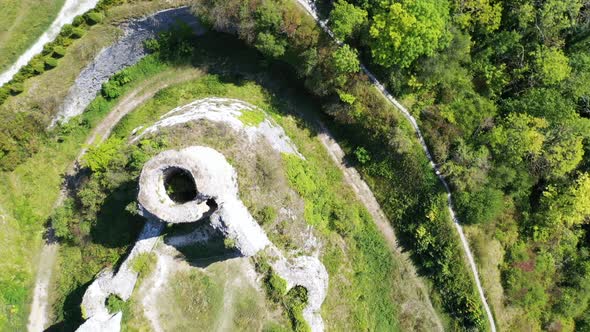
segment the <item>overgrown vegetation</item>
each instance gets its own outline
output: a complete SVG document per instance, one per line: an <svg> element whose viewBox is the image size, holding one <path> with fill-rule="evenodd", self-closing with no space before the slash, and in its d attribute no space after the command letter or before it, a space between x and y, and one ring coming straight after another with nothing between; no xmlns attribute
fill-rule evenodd
<svg viewBox="0 0 590 332"><path fill-rule="evenodd" d="M361 73L357 51L346 45L340 47L330 40L304 11L291 1L273 0L259 2L247 1L248 5L239 5L237 1L204 0L195 2L194 9L201 18L215 29L225 31L234 27L239 37L255 47L266 56L288 63L311 93L321 98L323 109L337 120L351 145L362 145L368 153L360 153L364 163L363 170L393 225L397 228L405 245L414 252L418 264L423 272L430 277L446 310L454 319L455 328L487 328L481 304L468 271L448 214L443 190L434 174L429 168L427 160L417 143L409 126L368 81ZM339 216L339 203L328 203L331 197L324 197L317 184L331 180L318 180L327 176L325 170L306 170L306 166L287 159L290 178L303 196L307 197L306 216L313 225L327 227L326 221L331 220L332 226L342 234L352 233L362 244L363 251L372 249L373 236L362 237L363 232L355 233L355 225L369 227L361 212L358 222L349 222L351 215ZM444 45L444 37L435 37L430 43L424 43L424 50L403 61L402 65L423 54L432 54ZM416 34L415 40L444 24L444 13L432 16L434 21ZM320 213L324 207L335 212L336 218L328 218ZM373 253L386 261L386 252ZM376 265L373 276L383 273ZM432 10L433 3L424 8L415 10ZM392 45L386 46L379 52L386 52ZM378 317L391 317L393 313L388 313ZM395 324L383 320L385 326ZM362 20L364 13L356 16ZM387 308L382 303L377 308ZM343 26L342 31L351 30ZM393 22L388 24L406 24ZM444 7L436 10L444 11Z"/></svg>
<svg viewBox="0 0 590 332"><path fill-rule="evenodd" d="M454 190L456 207L461 221L485 229L488 237L500 242L507 255L497 263L502 272L506 303L521 312L510 319L500 311L500 326L506 329L538 329L570 331L584 325L582 318L590 314L590 269L588 265L590 211L588 198L589 180L590 125L588 108L590 69L588 53L590 21L588 1L423 1L419 5L409 1L390 1L377 4L352 0L347 5L367 15L357 35L342 35L345 41L359 48L365 59L394 93L400 96L419 118L434 156ZM382 62L382 49L394 45L388 54L420 52L418 56L407 62ZM333 8L331 25L335 28L347 24L349 18L335 16L345 1L339 1ZM413 27L382 39L380 33L389 27L410 22ZM441 36L436 51L427 52L419 46L434 36ZM442 17L442 24L434 24L433 17ZM429 35L416 35L426 28L430 30ZM399 20L406 15L413 19L405 21ZM418 43L404 44L417 39Z"/></svg>
<svg viewBox="0 0 590 332"><path fill-rule="evenodd" d="M264 276L264 285L267 295L273 302L282 304L288 316L291 323L292 330L296 332L307 332L311 331L309 326L303 317L303 310L307 304L307 289L301 286L296 286L287 291L287 282L281 277L273 271L271 266L261 256L256 259L256 271Z"/></svg>

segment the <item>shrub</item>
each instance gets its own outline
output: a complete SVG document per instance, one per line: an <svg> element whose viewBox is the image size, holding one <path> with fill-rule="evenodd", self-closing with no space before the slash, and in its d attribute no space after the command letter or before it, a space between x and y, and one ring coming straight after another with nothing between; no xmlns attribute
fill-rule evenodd
<svg viewBox="0 0 590 332"><path fill-rule="evenodd" d="M50 216L51 225L54 230L57 237L62 240L72 240L73 236L71 230L71 224L76 222L77 219L75 218L73 208L73 202L70 198L64 202L64 204L56 209L51 217Z"/></svg>
<svg viewBox="0 0 590 332"><path fill-rule="evenodd" d="M108 99L113 99L119 97L121 94L121 90L119 85L115 82L111 80L105 83L104 83L102 87L101 92L104 97Z"/></svg>
<svg viewBox="0 0 590 332"><path fill-rule="evenodd" d="M294 331L299 332L308 332L312 330L310 328L303 316L303 310L307 304L308 300L308 292L306 288L298 285L294 287L286 294L285 299L285 306L287 309L292 326Z"/></svg>
<svg viewBox="0 0 590 332"><path fill-rule="evenodd" d="M287 44L285 40L278 39L273 35L269 33L263 33L258 34L257 40L255 44L256 48L265 55L270 57L277 58L281 56L285 53Z"/></svg>
<svg viewBox="0 0 590 332"><path fill-rule="evenodd" d="M50 57L46 57L44 60L45 65L45 69L51 69L55 68L58 64L58 63L57 59Z"/></svg>
<svg viewBox="0 0 590 332"><path fill-rule="evenodd" d="M75 17L74 18L72 24L74 27L78 27L83 24L85 20L84 20L83 16L79 15Z"/></svg>
<svg viewBox="0 0 590 332"><path fill-rule="evenodd" d="M89 25L94 25L99 23L103 21L104 19L104 14L101 12L92 11L85 14L84 17L86 21Z"/></svg>
<svg viewBox="0 0 590 332"><path fill-rule="evenodd" d="M65 38L69 37L71 35L74 28L72 25L73 24L65 24L62 28L60 32L60 36L64 37Z"/></svg>
<svg viewBox="0 0 590 332"><path fill-rule="evenodd" d="M79 39L79 38L83 37L86 31L83 28L75 27L72 31L71 37L75 39Z"/></svg>
<svg viewBox="0 0 590 332"><path fill-rule="evenodd" d="M62 46L55 46L53 49L53 57L58 58L62 58L66 53L66 48Z"/></svg>
<svg viewBox="0 0 590 332"><path fill-rule="evenodd" d="M9 85L9 87L11 95L17 95L23 92L24 90L24 84L21 82L14 82Z"/></svg>
<svg viewBox="0 0 590 332"><path fill-rule="evenodd" d="M149 274L154 268L157 262L157 256L153 253L141 253L134 258L131 262L131 268L134 272L138 273L141 278Z"/></svg>
<svg viewBox="0 0 590 332"><path fill-rule="evenodd" d="M131 78L126 70L122 70L114 75L112 79L117 85L122 86L128 84L130 81L131 83Z"/></svg>
<svg viewBox="0 0 590 332"><path fill-rule="evenodd" d="M368 151L363 147L357 147L354 152L354 154L357 160L361 165L365 164L371 160L371 158Z"/></svg>
<svg viewBox="0 0 590 332"><path fill-rule="evenodd" d="M156 52L160 50L160 44L158 40L156 39L149 39L145 41L144 42L144 47L150 52Z"/></svg>
<svg viewBox="0 0 590 332"><path fill-rule="evenodd" d="M54 44L55 43L51 42L49 43L48 43L43 46L42 55L48 55L52 53L53 51Z"/></svg>
<svg viewBox="0 0 590 332"><path fill-rule="evenodd" d="M0 104L4 102L8 97L10 95L9 88L6 86L2 86L4 87L0 87Z"/></svg>
<svg viewBox="0 0 590 332"><path fill-rule="evenodd" d="M44 72L45 70L45 63L43 58L39 56L35 56L30 62L31 67L33 70L35 74L40 74Z"/></svg>
<svg viewBox="0 0 590 332"><path fill-rule="evenodd" d="M225 248L231 250L235 249L236 247L236 243L234 239L227 237L223 239L224 246Z"/></svg>
<svg viewBox="0 0 590 332"><path fill-rule="evenodd" d="M276 302L279 302L287 292L287 281L275 273L271 271L267 276L265 284L267 293L270 299Z"/></svg>
<svg viewBox="0 0 590 332"><path fill-rule="evenodd" d="M112 314L123 311L126 305L126 302L124 301L119 297L113 294L112 294L107 298L107 302L106 305L109 313Z"/></svg>
<svg viewBox="0 0 590 332"><path fill-rule="evenodd" d="M274 207L270 206L265 206L259 211L258 212L256 217L257 217L258 222L262 225L272 222L276 219L277 215L276 209Z"/></svg>

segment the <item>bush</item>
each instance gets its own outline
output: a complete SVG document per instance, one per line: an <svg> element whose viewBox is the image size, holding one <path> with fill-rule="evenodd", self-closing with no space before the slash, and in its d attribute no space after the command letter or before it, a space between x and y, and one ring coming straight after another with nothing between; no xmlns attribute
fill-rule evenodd
<svg viewBox="0 0 590 332"><path fill-rule="evenodd" d="M259 211L258 212L256 218L259 223L259 224L263 225L274 221L277 217L277 212L275 208L271 206L265 206Z"/></svg>
<svg viewBox="0 0 590 332"><path fill-rule="evenodd" d="M363 147L357 147L354 152L354 154L357 160L361 165L365 164L371 160L371 158L369 152Z"/></svg>
<svg viewBox="0 0 590 332"><path fill-rule="evenodd" d="M115 82L111 80L105 83L104 83L102 87L101 92L104 97L108 99L112 99L116 98L120 96L122 92L120 86Z"/></svg>
<svg viewBox="0 0 590 332"><path fill-rule="evenodd" d="M156 39L149 39L144 41L144 46L150 53L156 52L160 50L160 44L158 40Z"/></svg>
<svg viewBox="0 0 590 332"><path fill-rule="evenodd" d="M107 298L107 302L106 304L108 311L110 314L114 314L118 312L122 312L127 304L125 301L124 301L119 297L113 294L112 294Z"/></svg>
<svg viewBox="0 0 590 332"><path fill-rule="evenodd" d="M153 253L141 253L134 258L131 262L131 268L134 272L138 273L140 277L147 276L154 268L157 262L157 256Z"/></svg>
<svg viewBox="0 0 590 332"><path fill-rule="evenodd" d="M306 288L298 285L294 287L286 294L285 299L285 306L288 312L291 322L293 330L297 332L308 332L312 330L310 328L303 316L303 310L307 304L308 300L308 292Z"/></svg>
<svg viewBox="0 0 590 332"><path fill-rule="evenodd" d="M85 14L84 17L86 21L89 25L94 25L99 23L103 21L104 19L104 14L101 12L92 11Z"/></svg>
<svg viewBox="0 0 590 332"><path fill-rule="evenodd" d="M41 53L43 55L50 55L53 51L54 43L52 42L45 44Z"/></svg>
<svg viewBox="0 0 590 332"><path fill-rule="evenodd" d="M7 99L10 94L9 89L7 86L4 86L0 87L0 104L1 104Z"/></svg>
<svg viewBox="0 0 590 332"><path fill-rule="evenodd" d="M73 24L65 24L62 28L60 32L60 36L66 38L70 37L74 28L72 25Z"/></svg>
<svg viewBox="0 0 590 332"><path fill-rule="evenodd" d="M62 46L55 46L53 49L53 57L58 58L62 58L66 53L66 48Z"/></svg>
<svg viewBox="0 0 590 332"><path fill-rule="evenodd" d="M74 18L72 24L74 27L78 27L84 23L85 21L83 17L84 16L79 15L75 17Z"/></svg>
<svg viewBox="0 0 590 332"><path fill-rule="evenodd" d="M84 36L85 32L86 32L85 29L77 27L76 27L74 28L73 29L71 35L72 38L77 39L78 39Z"/></svg>
<svg viewBox="0 0 590 332"><path fill-rule="evenodd" d="M71 230L71 225L77 221L74 215L73 205L73 201L69 199L64 202L64 204L56 209L53 214L50 218L51 225L57 237L62 240L72 240L73 236Z"/></svg>
<svg viewBox="0 0 590 332"><path fill-rule="evenodd" d="M266 290L268 295L270 299L276 302L279 302L287 292L287 284L286 280L282 278L271 270L267 277L265 281Z"/></svg>
<svg viewBox="0 0 590 332"><path fill-rule="evenodd" d="M46 57L44 60L45 65L45 69L51 69L55 68L58 64L58 63L57 59L50 57Z"/></svg>
<svg viewBox="0 0 590 332"><path fill-rule="evenodd" d="M43 58L39 56L35 56L30 62L30 65L33 70L35 74L40 74L44 72L45 70L45 62Z"/></svg>
<svg viewBox="0 0 590 332"><path fill-rule="evenodd" d="M14 82L9 85L10 93L12 95L17 95L23 92L24 90L24 84L21 82Z"/></svg>

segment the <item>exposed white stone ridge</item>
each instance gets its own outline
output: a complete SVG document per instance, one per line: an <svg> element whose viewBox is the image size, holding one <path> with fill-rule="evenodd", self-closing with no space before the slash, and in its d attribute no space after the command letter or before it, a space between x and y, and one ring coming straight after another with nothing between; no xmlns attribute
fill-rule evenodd
<svg viewBox="0 0 590 332"><path fill-rule="evenodd" d="M77 331L94 332L119 332L121 329L122 311L114 314L98 315L94 316L85 322Z"/></svg>
<svg viewBox="0 0 590 332"><path fill-rule="evenodd" d="M85 292L82 302L82 308L84 316L89 319L76 330L86 332L93 331L119 331L121 316L111 315L106 306L106 300L110 294L115 294L125 301L131 296L137 280L137 273L133 271L130 265L134 258L141 253L151 252L164 228L164 224L157 220L148 220L140 234L139 238L128 257L122 264L116 274L110 270L103 270Z"/></svg>
<svg viewBox="0 0 590 332"><path fill-rule="evenodd" d="M144 130L131 141L136 141L147 134L158 132L160 128L172 126L192 121L205 119L214 122L221 122L226 124L236 131L241 131L245 132L250 141L254 141L257 137L262 137L267 140L274 149L279 152L293 154L303 158L282 128L274 123L267 116L261 123L256 126L246 125L240 119L243 111L263 111L253 105L240 100L215 97L206 98L194 101L189 104L176 108L162 116L159 121ZM139 132L141 128L139 128L133 132L135 133Z"/></svg>
<svg viewBox="0 0 590 332"><path fill-rule="evenodd" d="M264 231L252 216L239 198L236 172L221 153L209 147L193 146L180 150L170 150L162 152L154 157L145 164L140 177L140 192L138 198L142 214L148 219L138 241L128 257L116 273L109 270L102 271L86 291L82 303L82 309L87 320L77 331L120 331L120 314L114 316L107 311L106 300L110 294L115 294L125 301L129 299L137 281L137 274L129 267L132 261L139 253L152 251L164 227L164 223L159 221L175 223L196 222L209 215L211 227L231 239L242 256L250 257L265 249L270 256L274 270L287 281L288 290L300 284L308 290L308 303L303 312L304 317L314 332L324 331L324 324L319 310L326 296L328 285L328 273L320 261L315 257L303 256L287 259L275 245L270 242ZM188 172L194 181L197 191L195 199L185 203L179 203L171 200L165 190L164 179L170 170ZM197 235L176 240L180 246L192 240L199 242L206 241L207 233L203 232Z"/></svg>
<svg viewBox="0 0 590 332"><path fill-rule="evenodd" d="M275 255L279 259L271 263L274 270L277 274L287 281L287 290L299 285L306 288L308 292L308 302L303 311L304 318L310 326L311 331L324 331L324 325L320 310L327 294L329 276L323 264L316 257L306 256L301 256L289 259L284 258L278 249L274 247Z"/></svg>

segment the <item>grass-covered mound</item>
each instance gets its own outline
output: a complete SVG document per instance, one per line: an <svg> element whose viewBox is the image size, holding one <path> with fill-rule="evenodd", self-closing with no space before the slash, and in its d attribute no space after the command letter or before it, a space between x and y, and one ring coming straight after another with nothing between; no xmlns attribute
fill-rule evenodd
<svg viewBox="0 0 590 332"><path fill-rule="evenodd" d="M337 330L358 329L398 330L400 326L429 330L432 326L432 319L413 284L414 280L402 271L403 260L391 252L366 211L359 203L316 136L313 123L302 120L301 115L316 116L317 105L304 93L272 75L259 74L264 61L230 37L215 35L197 39L198 46L193 62L211 66L222 60L224 75L206 75L201 78L164 89L121 121L108 141L91 151L104 154L102 166L96 169L77 193L74 215L84 214L85 218L71 218L82 222L67 223L73 237L85 239L64 244L61 252L63 264L59 267L58 289L54 308L65 324L80 322L79 301L84 289L101 266L112 264L129 245L129 236L136 234L139 220L126 215L134 211L131 203L136 194L132 188L143 163L160 150L198 144L211 146L223 152L238 171L242 199L256 218L262 222L271 239L284 250L302 248L306 226L313 225L317 237L323 242L321 259L331 276L329 292L323 308L322 315L328 328ZM305 157L305 161L269 152L259 147L254 154L241 148L238 139L229 134L227 128L211 124L187 124L164 130L155 138L146 137L137 144L128 145L126 139L135 127L148 125L173 108L206 96L218 96L242 99L261 108L283 127ZM118 230L111 233L97 222L104 202L118 201L118 212L110 208L110 220L119 222ZM236 52L231 56L220 56L219 38L224 38L224 44L232 43ZM118 245L110 248L98 242L103 232L110 234L111 240L120 238ZM293 205L295 220L280 219L280 208ZM416 311L401 317L401 308L410 301ZM261 121L253 114L247 114L242 121L251 125ZM94 268L80 274L74 262L83 263ZM100 96L90 109L107 102ZM130 235L120 235L125 228ZM94 216L87 211L97 211Z"/></svg>

